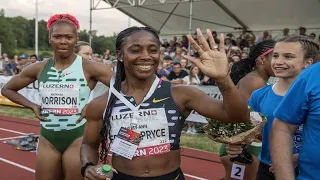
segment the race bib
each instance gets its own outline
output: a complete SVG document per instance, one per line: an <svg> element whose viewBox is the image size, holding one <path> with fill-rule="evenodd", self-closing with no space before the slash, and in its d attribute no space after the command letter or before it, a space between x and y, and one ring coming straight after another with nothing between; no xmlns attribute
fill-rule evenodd
<svg viewBox="0 0 320 180"><path fill-rule="evenodd" d="M235 164L235 162L232 166L231 178L237 179L239 180L243 180L245 171L245 166L239 164Z"/></svg>
<svg viewBox="0 0 320 180"><path fill-rule="evenodd" d="M121 127L131 129L136 132L140 133L141 140L135 152L134 157L157 155L166 153L170 151L169 132L169 126L164 108L159 108L155 109L138 110L135 113L132 111L121 113L113 114L110 119L111 121L111 139L114 140L119 132ZM133 127L132 122L134 117L136 123Z"/></svg>
<svg viewBox="0 0 320 180"><path fill-rule="evenodd" d="M66 115L71 115L78 114L79 112L79 106L80 102L79 93L79 85L77 84L65 83L41 83L39 87L41 102L42 113L45 114Z"/></svg>

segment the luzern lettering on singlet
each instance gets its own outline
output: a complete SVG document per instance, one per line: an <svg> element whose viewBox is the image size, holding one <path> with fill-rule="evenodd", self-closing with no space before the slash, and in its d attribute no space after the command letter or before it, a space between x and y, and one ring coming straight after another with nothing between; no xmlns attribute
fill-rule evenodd
<svg viewBox="0 0 320 180"><path fill-rule="evenodd" d="M76 124L76 120L80 117L81 112L83 108L88 102L89 96L91 91L89 87L83 72L82 63L82 56L77 56L76 60L66 70L60 71L54 68L54 63L53 59L49 59L46 64L40 76L39 80L39 92L41 99L41 114L48 119L40 122L43 127L47 129L55 131L70 130L78 127L84 124L86 121L85 119L78 124Z"/></svg>
<svg viewBox="0 0 320 180"><path fill-rule="evenodd" d="M173 100L171 93L171 83L155 79L155 82L158 82L154 88L154 90L149 92L144 100L140 105L137 105L133 97L126 96L118 92L122 97L117 100L112 110L112 113L110 118L111 130L111 136L108 138L111 140L115 139L116 135L118 134L121 127L128 128L140 133L142 139L135 153L134 157L139 157L163 154L168 152L171 150L175 150L179 149L180 138L185 119L179 111L177 106ZM112 89L115 89L110 87L109 96L110 97ZM111 82L112 86L114 83L114 78ZM147 96L150 92L150 97Z"/></svg>

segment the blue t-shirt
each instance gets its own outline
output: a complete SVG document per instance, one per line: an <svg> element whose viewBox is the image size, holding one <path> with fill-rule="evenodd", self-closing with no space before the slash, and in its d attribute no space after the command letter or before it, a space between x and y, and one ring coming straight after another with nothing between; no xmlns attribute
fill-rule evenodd
<svg viewBox="0 0 320 180"><path fill-rule="evenodd" d="M159 72L159 76L162 77L167 77L168 76L164 70L163 67ZM167 71L171 72L173 70L172 66L171 66L167 68Z"/></svg>
<svg viewBox="0 0 320 180"><path fill-rule="evenodd" d="M272 164L270 153L270 147L269 138L272 126L274 119L275 118L273 114L275 109L279 105L283 98L283 96L278 96L280 95L275 94L272 88L273 85L269 85L262 88L254 91L251 96L249 100L249 105L253 110L261 113L265 115L267 119L267 123L266 124L262 130L262 147L258 157L260 161L268 165ZM295 146L293 148L294 153L299 153L299 149L301 144L302 127L297 130L298 131L294 134L294 138L293 136Z"/></svg>
<svg viewBox="0 0 320 180"><path fill-rule="evenodd" d="M16 75L17 71L16 73L17 69L17 64L15 63L9 64L11 63L5 65L5 69L7 72L9 76L15 75L12 73L15 73Z"/></svg>
<svg viewBox="0 0 320 180"><path fill-rule="evenodd" d="M298 77L289 89L286 95L274 113L275 117L289 124L296 125L304 125L302 145L300 149L298 164L299 164L299 171L300 173L296 180L312 180L319 179L320 161L320 82L319 77L320 67L320 63L316 63L303 71Z"/></svg>

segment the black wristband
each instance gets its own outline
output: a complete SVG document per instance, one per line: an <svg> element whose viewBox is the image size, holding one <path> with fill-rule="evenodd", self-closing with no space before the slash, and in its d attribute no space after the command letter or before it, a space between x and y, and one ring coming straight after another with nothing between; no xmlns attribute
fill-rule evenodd
<svg viewBox="0 0 320 180"><path fill-rule="evenodd" d="M85 177L85 172L87 168L87 167L92 166L96 165L95 164L91 162L89 162L85 164L81 169L81 173L82 177Z"/></svg>

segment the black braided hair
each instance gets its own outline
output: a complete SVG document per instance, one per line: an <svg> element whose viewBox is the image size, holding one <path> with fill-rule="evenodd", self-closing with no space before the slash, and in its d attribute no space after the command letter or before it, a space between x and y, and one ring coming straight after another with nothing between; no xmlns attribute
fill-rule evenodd
<svg viewBox="0 0 320 180"><path fill-rule="evenodd" d="M251 72L255 69L256 65L256 59L261 55L270 49L273 48L276 42L272 40L265 40L253 46L250 50L250 52L247 59L243 59L233 64L233 67L232 65L230 76L234 84L236 84L247 74Z"/></svg>
<svg viewBox="0 0 320 180"><path fill-rule="evenodd" d="M288 37L280 39L278 42L299 42L301 45L304 52L304 60L306 60L310 58L313 59L313 63L319 61L320 57L320 45L312 39L310 37L301 35L293 35Z"/></svg>
<svg viewBox="0 0 320 180"><path fill-rule="evenodd" d="M110 134L111 126L110 119L112 111L112 109L117 100L116 96L113 93L109 98L109 102L106 109L104 116L102 129L100 133L101 138L101 142L100 160L105 163L107 162L107 156L108 152L111 142L107 142L108 135L111 139L111 132ZM124 53L123 50L123 46L125 43L128 37L135 33L143 31L147 32L151 34L157 39L160 48L160 46L161 42L160 42L158 34L150 28L148 27L138 27L134 26L126 29L120 32L117 37L116 42L116 51ZM125 80L126 76L125 74L124 63L118 60L117 66L117 70L116 75L114 87L116 90L120 92L121 88L121 82Z"/></svg>

